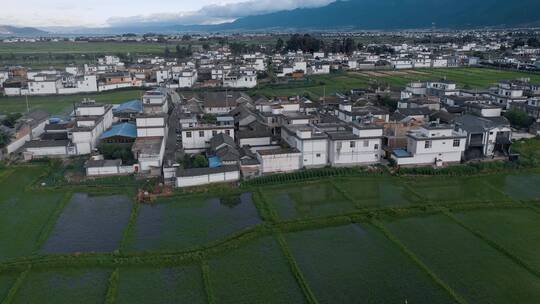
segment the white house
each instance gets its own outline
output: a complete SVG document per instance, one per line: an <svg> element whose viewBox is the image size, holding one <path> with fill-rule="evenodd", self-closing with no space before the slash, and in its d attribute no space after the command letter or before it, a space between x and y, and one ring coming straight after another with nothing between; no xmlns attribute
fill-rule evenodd
<svg viewBox="0 0 540 304"><path fill-rule="evenodd" d="M282 127L281 134L282 139L292 147L297 149L301 154L301 163L302 167L309 168L323 167L327 165L328 161L328 136L321 130L311 125L287 125Z"/></svg>
<svg viewBox="0 0 540 304"><path fill-rule="evenodd" d="M52 75L48 75L45 77L39 79L41 80L28 81L28 89L29 95L52 95L57 93L57 87L60 86L60 80L56 76Z"/></svg>
<svg viewBox="0 0 540 304"><path fill-rule="evenodd" d="M182 135L182 145L184 149L185 153L192 154L200 153L204 151L210 147L210 140L215 136L221 133L228 135L233 138L235 137L235 131L233 125L226 126L208 125L198 125L191 127L183 127L181 131Z"/></svg>
<svg viewBox="0 0 540 304"><path fill-rule="evenodd" d="M189 88L194 86L197 81L198 77L198 74L196 69L186 69L181 72L178 78L180 88Z"/></svg>
<svg viewBox="0 0 540 304"><path fill-rule="evenodd" d="M524 95L524 89L521 85L521 83L510 81L503 81L498 84L498 88L496 93L492 95L493 102L498 105L502 106L506 108L510 108L510 105L514 102L524 102L528 99Z"/></svg>
<svg viewBox="0 0 540 304"><path fill-rule="evenodd" d="M113 117L112 106L87 101L78 105L74 111L75 125L68 134L73 144L75 151L70 151L70 154L75 154L80 155L89 154L97 148L98 140L102 133L110 128L113 122Z"/></svg>
<svg viewBox="0 0 540 304"><path fill-rule="evenodd" d="M452 126L444 125L427 125L418 129L410 131L407 136L407 149L397 149L393 151L391 157L399 166L422 165L435 165L440 166L449 163L457 163L461 161L462 155L466 147L466 136L460 134L454 131Z"/></svg>
<svg viewBox="0 0 540 304"><path fill-rule="evenodd" d="M329 164L333 167L355 166L379 163L382 153L382 146L383 128L371 125L366 125L354 124L352 130L345 130L327 131L328 138Z"/></svg>
<svg viewBox="0 0 540 304"><path fill-rule="evenodd" d="M510 140L512 133L509 121L505 117L499 116L482 116L466 114L456 118L455 120L456 130L462 135L466 137L467 158L490 157L494 156L497 151L504 152L510 144ZM491 111L486 112L492 114L498 110L494 109Z"/></svg>
<svg viewBox="0 0 540 304"><path fill-rule="evenodd" d="M4 82L9 78L9 72L7 71L0 71L0 88L3 87Z"/></svg>
<svg viewBox="0 0 540 304"><path fill-rule="evenodd" d="M132 149L133 154L138 161L139 166L134 171L139 172L147 173L153 169L157 170L156 175L161 174L161 169L165 152L166 138L164 137L141 137L136 139L135 143L133 144Z"/></svg>
<svg viewBox="0 0 540 304"><path fill-rule="evenodd" d="M255 70L242 70L238 71L232 71L227 74L223 77L223 87L234 88L253 88L257 86L257 75Z"/></svg>
<svg viewBox="0 0 540 304"><path fill-rule="evenodd" d="M143 112L149 114L158 114L167 113L169 109L168 100L168 92L164 89L157 89L145 92L142 99L143 105Z"/></svg>
<svg viewBox="0 0 540 304"><path fill-rule="evenodd" d="M391 64L394 69L412 69L413 67L413 61L410 59L396 59L391 61Z"/></svg>
<svg viewBox="0 0 540 304"><path fill-rule="evenodd" d="M137 138L146 137L165 137L167 133L167 116L164 114L157 114L153 115L147 114L142 114L136 118L137 134Z"/></svg>

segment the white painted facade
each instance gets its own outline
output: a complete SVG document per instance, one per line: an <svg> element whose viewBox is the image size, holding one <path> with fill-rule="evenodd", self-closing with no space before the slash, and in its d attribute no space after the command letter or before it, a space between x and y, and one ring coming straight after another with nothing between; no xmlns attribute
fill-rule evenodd
<svg viewBox="0 0 540 304"><path fill-rule="evenodd" d="M112 126L113 118L112 106L106 105L96 105L92 106L80 106L75 109L76 126L69 134L72 142L75 147L75 154L80 155L90 154L97 146L99 138L103 132L107 130ZM94 119L89 119L85 117L91 117Z"/></svg>
<svg viewBox="0 0 540 304"><path fill-rule="evenodd" d="M198 77L198 75L197 70L193 69L194 70L189 69L191 70L185 70L181 72L178 79L180 88L190 88L194 86L197 81Z"/></svg>
<svg viewBox="0 0 540 304"><path fill-rule="evenodd" d="M257 86L257 75L252 75L240 74L238 75L228 75L223 78L223 87L234 88L253 88Z"/></svg>
<svg viewBox="0 0 540 304"><path fill-rule="evenodd" d="M145 117L146 116L136 117L137 137L164 137L167 133L166 120L165 116L161 116L155 117L151 116Z"/></svg>
<svg viewBox="0 0 540 304"><path fill-rule="evenodd" d="M234 138L235 135L234 130L234 126L199 126L201 127L183 128L182 131L182 145L186 153L190 154L194 154L202 152L211 146L209 144L211 139L218 134L224 133Z"/></svg>
<svg viewBox="0 0 540 304"><path fill-rule="evenodd" d="M383 129L374 129L376 128L365 129L354 127L351 137L330 136L328 144L329 158L329 164L334 167L355 166L379 163L382 155L382 143Z"/></svg>
<svg viewBox="0 0 540 304"><path fill-rule="evenodd" d="M466 137L454 132L451 127L445 128L437 128L423 127L416 130L410 131L408 135L407 152L411 155L407 157L400 157L393 153L392 158L396 161L397 165L441 165L447 163L456 163L461 161L462 155L466 148Z"/></svg>
<svg viewBox="0 0 540 304"><path fill-rule="evenodd" d="M301 154L301 161L302 167L311 168L323 167L327 165L328 161L328 137L323 132L316 129L311 126L305 125L297 127L283 127L281 134L283 140L287 142L290 146L299 150Z"/></svg>
<svg viewBox="0 0 540 304"><path fill-rule="evenodd" d="M302 165L302 157L300 152L289 151L267 150L269 151L262 150L264 151L257 151L257 157L261 165L261 169L263 174L272 173L276 173L291 172L296 171L300 169Z"/></svg>

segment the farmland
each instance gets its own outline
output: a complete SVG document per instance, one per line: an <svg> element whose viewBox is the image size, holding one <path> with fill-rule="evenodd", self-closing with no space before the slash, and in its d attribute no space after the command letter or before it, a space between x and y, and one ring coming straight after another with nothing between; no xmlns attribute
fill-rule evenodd
<svg viewBox="0 0 540 304"><path fill-rule="evenodd" d="M73 105L80 102L85 98L94 100L98 102L112 104L116 104L135 99L141 98L143 91L139 90L120 90L122 91L117 91L102 93L55 96L36 96L28 97L29 110L43 110L48 112L51 114L69 114L73 109ZM26 101L25 97L0 97L0 113L24 113L27 109Z"/></svg>
<svg viewBox="0 0 540 304"><path fill-rule="evenodd" d="M540 83L540 75L519 72L501 71L492 69L470 68L456 68L454 69L428 69L409 71L390 71L351 73L342 73L314 76L304 81L297 81L287 84L262 84L255 88L248 91L251 95L263 94L270 97L275 96L308 96L315 99L337 93L341 93L360 88L368 88L374 85L388 85L398 90L411 81L424 80L434 80L446 78L457 83L459 87L475 89L486 89L494 85L499 81L524 77L530 78L532 82ZM81 101L85 98L92 99L102 103L116 104L135 99L139 99L144 91L134 89L99 93L53 96L32 96L28 98L30 110L43 110L53 114L67 114L72 110L73 104ZM0 113L26 112L27 108L25 97L0 97Z"/></svg>
<svg viewBox="0 0 540 304"><path fill-rule="evenodd" d="M402 88L409 83L413 81L420 81L445 79L456 82L459 87L473 89L486 89L494 85L499 81L525 77L530 78L532 82L540 83L540 75L521 72L505 71L492 69L476 68L444 68L442 69L425 69L398 71L359 72L339 73L335 74L314 76L305 81L298 81L285 85L262 85L253 90L253 94L260 94L268 96L291 96L298 95L302 96L307 95L313 98L317 98L334 94L338 92L345 92L352 89L367 88L374 85L389 86L398 89Z"/></svg>
<svg viewBox="0 0 540 304"><path fill-rule="evenodd" d="M134 204L135 187L43 186L39 182L47 178L48 164L35 164L21 167L0 168L0 301L7 303L43 302L48 303L134 303L351 303L538 303L540 299L540 262L537 253L540 248L540 195L538 187L540 173L537 169L517 170L504 173L457 177L394 176L390 175L333 177L270 185L250 185L237 189L211 189L205 193L178 193L149 205Z"/></svg>

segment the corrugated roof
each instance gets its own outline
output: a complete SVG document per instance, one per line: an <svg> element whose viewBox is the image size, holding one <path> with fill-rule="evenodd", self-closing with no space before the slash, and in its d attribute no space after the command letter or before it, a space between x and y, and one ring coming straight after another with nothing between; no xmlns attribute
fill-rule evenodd
<svg viewBox="0 0 540 304"><path fill-rule="evenodd" d="M141 100L132 100L121 104L112 111L115 113L142 113L143 111L143 105Z"/></svg>
<svg viewBox="0 0 540 304"><path fill-rule="evenodd" d="M131 123L121 123L123 124L119 124L115 125L109 130L105 132L101 135L100 139L105 139L118 136L123 137L136 138L137 136L137 129L135 125Z"/></svg>

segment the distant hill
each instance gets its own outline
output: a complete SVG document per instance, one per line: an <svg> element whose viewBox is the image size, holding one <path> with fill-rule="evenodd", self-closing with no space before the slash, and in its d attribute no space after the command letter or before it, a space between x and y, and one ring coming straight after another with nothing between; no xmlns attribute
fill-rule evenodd
<svg viewBox="0 0 540 304"><path fill-rule="evenodd" d="M0 35L3 36L34 36L47 35L48 33L44 31L35 28L29 27L19 27L4 25L0 25Z"/></svg>
<svg viewBox="0 0 540 304"><path fill-rule="evenodd" d="M287 29L340 29L344 28L374 30L431 28L433 23L439 28L469 28L505 26L503 27L535 25L540 24L540 0L522 0L518 1L500 0L351 0L349 1L338 1L323 7L315 8L297 9L241 18L231 23L217 26L222 29L270 29L274 28Z"/></svg>
<svg viewBox="0 0 540 304"><path fill-rule="evenodd" d="M137 25L118 27L86 28L82 27L72 28L66 27L44 28L47 32L62 34L111 34L156 32L157 33L249 31L285 30L298 31L321 30L388 30L411 29L424 29L431 28L434 24L437 28L456 29L465 29L489 27L522 27L535 26L540 27L540 0L521 0L517 1L505 0L353 0L345 1L339 0L326 6L315 8L305 8L239 18L235 22L213 25L172 25L168 22L163 24L157 21L150 24L141 23ZM18 28L18 31L35 33L36 29L28 28ZM0 26L0 36L3 28L8 28Z"/></svg>

